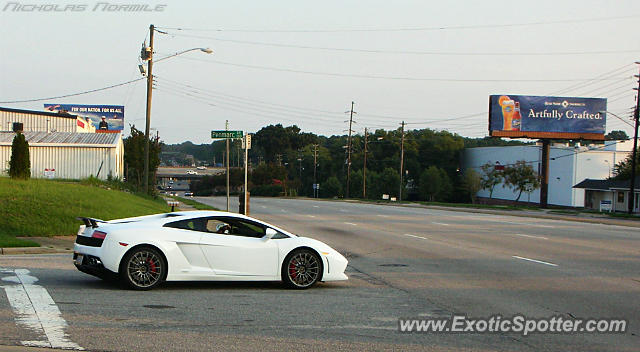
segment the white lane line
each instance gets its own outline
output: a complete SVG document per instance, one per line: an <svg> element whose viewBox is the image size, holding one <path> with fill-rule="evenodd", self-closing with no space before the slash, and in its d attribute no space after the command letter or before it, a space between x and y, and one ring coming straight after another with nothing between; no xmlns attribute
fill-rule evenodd
<svg viewBox="0 0 640 352"><path fill-rule="evenodd" d="M308 217L315 218L315 215L307 215Z"/></svg>
<svg viewBox="0 0 640 352"><path fill-rule="evenodd" d="M348 222L343 222L346 224L354 226L357 226L357 224Z"/></svg>
<svg viewBox="0 0 640 352"><path fill-rule="evenodd" d="M547 240L549 239L547 237L531 235L521 234L515 234L513 235L518 236L530 238L533 238Z"/></svg>
<svg viewBox="0 0 640 352"><path fill-rule="evenodd" d="M69 339L64 331L68 326L66 322L62 317L59 309L45 288L39 285L33 284L39 280L35 277L30 275L27 269L4 270L2 272L15 274L15 276L2 277L2 281L14 284L3 286L9 302L16 316L15 320L19 324L35 332L43 338L42 340L28 341L20 341L23 345L27 346L79 350L85 350Z"/></svg>
<svg viewBox="0 0 640 352"><path fill-rule="evenodd" d="M387 215L378 214L377 216L381 217L385 217L385 218L389 216Z"/></svg>
<svg viewBox="0 0 640 352"><path fill-rule="evenodd" d="M450 226L450 224L436 222L432 222L432 224L440 225L445 226Z"/></svg>
<svg viewBox="0 0 640 352"><path fill-rule="evenodd" d="M287 211L285 209L281 209L281 211L286 213Z"/></svg>
<svg viewBox="0 0 640 352"><path fill-rule="evenodd" d="M312 206L315 208L319 208L320 207L316 205Z"/></svg>
<svg viewBox="0 0 640 352"><path fill-rule="evenodd" d="M428 240L428 238L415 235L409 234L404 234L404 236L406 236L420 239L427 240Z"/></svg>
<svg viewBox="0 0 640 352"><path fill-rule="evenodd" d="M339 209L340 212L347 212L347 210L343 209Z"/></svg>
<svg viewBox="0 0 640 352"><path fill-rule="evenodd" d="M513 258L523 260L537 263L552 266L558 266L558 265L553 263L537 260L524 257L516 256L514 254Z"/></svg>
<svg viewBox="0 0 640 352"><path fill-rule="evenodd" d="M261 208L266 208L266 206L262 205L261 204Z"/></svg>

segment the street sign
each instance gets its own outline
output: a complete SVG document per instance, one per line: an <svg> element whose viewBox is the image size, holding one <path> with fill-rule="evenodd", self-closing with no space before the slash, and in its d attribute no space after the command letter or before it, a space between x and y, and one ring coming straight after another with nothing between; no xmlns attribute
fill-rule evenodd
<svg viewBox="0 0 640 352"><path fill-rule="evenodd" d="M238 139L242 138L243 135L243 131L236 131L222 130L219 130L215 131L211 131L211 138L214 139Z"/></svg>

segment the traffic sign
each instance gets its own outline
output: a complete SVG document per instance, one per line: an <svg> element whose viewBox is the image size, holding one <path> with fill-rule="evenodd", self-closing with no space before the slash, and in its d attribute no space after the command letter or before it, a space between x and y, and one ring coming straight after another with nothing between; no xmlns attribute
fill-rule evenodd
<svg viewBox="0 0 640 352"><path fill-rule="evenodd" d="M242 138L243 135L243 131L218 130L216 131L211 131L211 138L214 139L237 139Z"/></svg>

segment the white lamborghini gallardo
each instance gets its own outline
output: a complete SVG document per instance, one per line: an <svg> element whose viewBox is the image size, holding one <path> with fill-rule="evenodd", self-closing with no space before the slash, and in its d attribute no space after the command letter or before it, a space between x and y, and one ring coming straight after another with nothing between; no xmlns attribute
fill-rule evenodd
<svg viewBox="0 0 640 352"><path fill-rule="evenodd" d="M346 258L326 244L310 238L300 237L265 222L239 214L214 211L192 211L160 214L107 221L90 218L78 218L84 222L77 234L73 257L75 266L81 271L105 279L117 278L132 289L145 290L150 289L165 281L282 281L290 287L300 289L309 288L318 281L335 281L348 279L344 272L348 263Z"/></svg>

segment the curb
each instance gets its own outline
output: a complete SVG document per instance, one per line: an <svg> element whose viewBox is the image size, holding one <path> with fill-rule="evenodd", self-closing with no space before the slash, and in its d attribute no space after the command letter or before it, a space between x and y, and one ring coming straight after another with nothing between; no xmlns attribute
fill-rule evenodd
<svg viewBox="0 0 640 352"><path fill-rule="evenodd" d="M64 253L72 253L72 250L67 250L51 248L41 247L9 247L5 248L0 248L0 255L10 255L33 254L43 254Z"/></svg>

